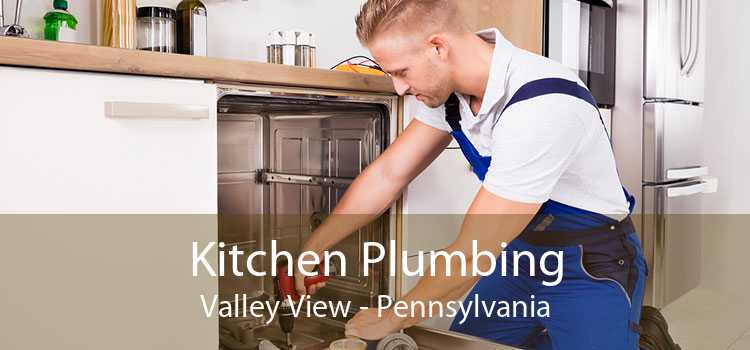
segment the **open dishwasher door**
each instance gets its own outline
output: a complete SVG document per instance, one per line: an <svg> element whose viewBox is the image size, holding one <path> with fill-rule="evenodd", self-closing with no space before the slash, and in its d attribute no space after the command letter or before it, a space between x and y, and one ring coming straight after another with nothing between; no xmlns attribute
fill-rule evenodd
<svg viewBox="0 0 750 350"><path fill-rule="evenodd" d="M382 152L396 134L396 109L398 97L391 95L367 94L299 89L243 86L222 86L218 103L218 183L219 241L225 243L223 250L228 251L236 246L247 258L252 252L265 251L267 256L253 261L255 271L271 272L271 241L275 242L277 251L287 251L296 257L309 235L334 208L353 179ZM334 278L312 299L327 301L352 301L349 314L313 320L314 326L298 321L293 338L298 349L315 348L343 335L343 322L364 306L375 305L378 294L391 294L386 264L376 264L365 274L362 255L363 242L372 241L383 243L395 238L395 223L392 215L387 214L350 236L332 249L346 255L346 275ZM220 301L233 301L237 295L249 295L259 299L274 294L272 277L234 276L230 266L226 265L227 276L219 277ZM260 338L275 340L280 336L275 322L264 328L267 319L247 317L233 317L219 322L236 330L253 330L242 341L249 344Z"/></svg>

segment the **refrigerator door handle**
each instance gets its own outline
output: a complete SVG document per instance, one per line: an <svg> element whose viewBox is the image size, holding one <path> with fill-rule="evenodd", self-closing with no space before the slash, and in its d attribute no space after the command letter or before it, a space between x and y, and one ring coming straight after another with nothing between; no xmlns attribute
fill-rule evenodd
<svg viewBox="0 0 750 350"><path fill-rule="evenodd" d="M676 168L667 169L666 174L666 178L670 180L685 179L693 178L708 175L709 168L704 166L698 167Z"/></svg>
<svg viewBox="0 0 750 350"><path fill-rule="evenodd" d="M693 47L693 54L689 64L687 74L692 73L697 61L701 43L700 40L701 36L700 33L701 17L703 14L701 11L701 6L700 2L703 0L694 0L695 2L693 9L694 9L694 16L693 21L694 27L694 32L693 36L695 44Z"/></svg>
<svg viewBox="0 0 750 350"><path fill-rule="evenodd" d="M671 187L667 188L667 197L671 198L676 197L680 197L693 195L701 193L706 193L710 189L708 182L704 181L700 181L700 182L685 186L679 186Z"/></svg>
<svg viewBox="0 0 750 350"><path fill-rule="evenodd" d="M696 63L699 50L698 47L700 44L699 39L700 35L699 31L700 21L700 0L688 0L689 4L684 21L686 24L682 27L688 31L688 45L687 55L681 69L681 73L683 76L688 75L693 71Z"/></svg>
<svg viewBox="0 0 750 350"><path fill-rule="evenodd" d="M697 181L690 182L688 185L680 185L668 187L666 193L668 198L677 197L688 196L701 193L704 194L716 193L718 189L718 179L714 177L704 177Z"/></svg>
<svg viewBox="0 0 750 350"><path fill-rule="evenodd" d="M680 8L679 29L679 43L680 67L683 72L687 63L687 58L689 55L689 49L688 28L687 28L689 24L688 19L688 3L693 0L680 0L679 4Z"/></svg>

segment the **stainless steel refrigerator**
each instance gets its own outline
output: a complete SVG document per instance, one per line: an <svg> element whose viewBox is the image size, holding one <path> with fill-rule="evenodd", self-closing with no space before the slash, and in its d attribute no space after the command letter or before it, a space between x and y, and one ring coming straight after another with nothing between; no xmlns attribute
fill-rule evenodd
<svg viewBox="0 0 750 350"><path fill-rule="evenodd" d="M644 11L644 69L643 82L642 189L641 208L643 216L643 244L650 270L645 303L660 307L665 306L696 287L700 282L701 252L701 197L716 190L716 179L711 179L703 158L703 125L709 121L703 110L706 46L705 25L707 0L646 0Z"/></svg>

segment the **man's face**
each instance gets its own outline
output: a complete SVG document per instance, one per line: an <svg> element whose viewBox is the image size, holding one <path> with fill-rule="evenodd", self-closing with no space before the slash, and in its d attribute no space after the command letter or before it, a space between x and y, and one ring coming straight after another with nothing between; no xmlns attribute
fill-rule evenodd
<svg viewBox="0 0 750 350"><path fill-rule="evenodd" d="M442 105L453 91L448 66L444 59L438 54L438 50L425 39L420 40L418 35L408 34L393 30L387 30L377 35L368 47L376 61L392 78L396 92L400 95L413 95L427 106L434 108Z"/></svg>

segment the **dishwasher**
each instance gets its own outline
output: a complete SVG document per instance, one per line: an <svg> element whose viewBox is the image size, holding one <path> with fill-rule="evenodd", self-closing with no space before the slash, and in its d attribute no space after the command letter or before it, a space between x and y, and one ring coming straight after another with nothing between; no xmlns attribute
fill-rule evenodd
<svg viewBox="0 0 750 350"><path fill-rule="evenodd" d="M221 249L227 251L235 247L246 256L255 251L269 251L271 242L275 240L278 250L287 251L296 256L309 235L333 209L353 179L396 138L399 98L391 94L363 93L301 88L224 84L218 84L218 240L226 245ZM373 264L366 275L362 262L363 242L374 241L384 244L397 238L397 214L395 206L378 219L348 237L332 249L343 252L346 257L346 276L338 276L328 281L327 286L313 296L314 300L351 302L350 314L296 319L291 339L294 349L325 349L331 341L344 337L344 324L362 306L376 306L378 294L395 295L395 279L389 277L388 263ZM219 317L219 349L228 350L260 349L263 342L269 342L282 349L288 348L277 319L249 317ZM473 349L509 349L502 346L475 338L441 330L413 327L406 331L424 349L460 348ZM219 300L231 302L236 295L250 296L250 300L266 300L274 297L273 277L237 277L231 273L219 278ZM272 271L270 256L252 260L256 271Z"/></svg>

